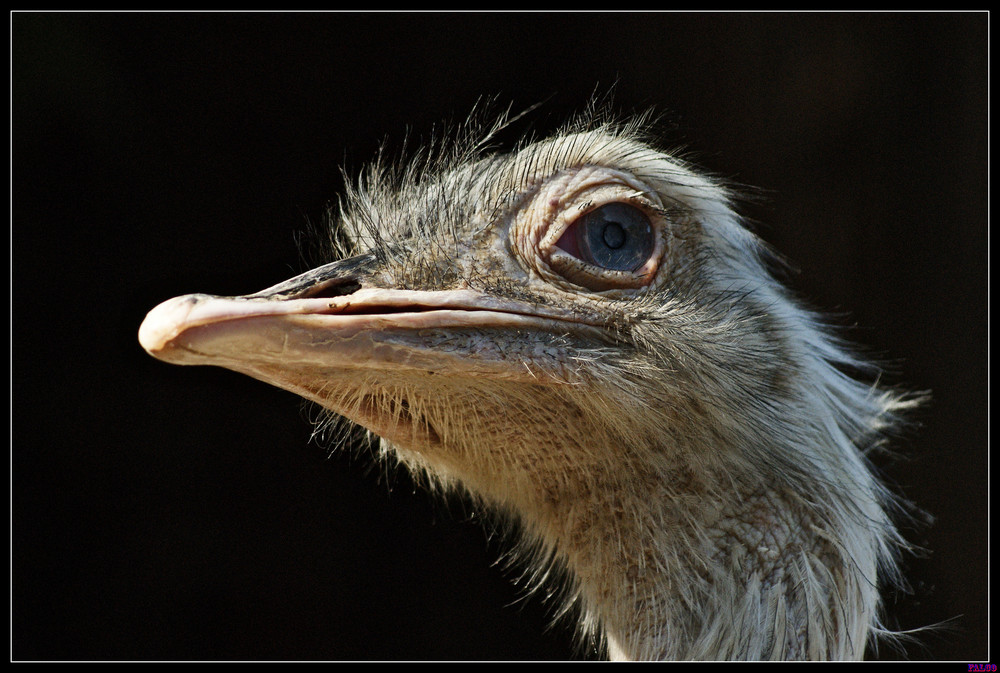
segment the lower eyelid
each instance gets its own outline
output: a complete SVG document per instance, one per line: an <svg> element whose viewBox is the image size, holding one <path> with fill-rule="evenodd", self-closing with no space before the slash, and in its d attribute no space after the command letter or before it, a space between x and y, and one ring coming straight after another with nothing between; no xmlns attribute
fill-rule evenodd
<svg viewBox="0 0 1000 673"><path fill-rule="evenodd" d="M561 250L555 249L549 256L549 266L558 274L572 283L593 291L600 291L624 289L637 289L647 285L648 274L602 269L586 262Z"/></svg>

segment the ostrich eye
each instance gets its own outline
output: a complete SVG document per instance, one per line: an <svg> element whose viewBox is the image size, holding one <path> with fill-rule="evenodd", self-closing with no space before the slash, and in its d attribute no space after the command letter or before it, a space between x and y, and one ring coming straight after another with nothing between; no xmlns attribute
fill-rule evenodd
<svg viewBox="0 0 1000 673"><path fill-rule="evenodd" d="M643 265L652 255L655 245L655 237L651 222L644 212L635 206L623 203L611 203L590 211L571 224L557 242L556 246L586 262L606 270L630 272Z"/></svg>

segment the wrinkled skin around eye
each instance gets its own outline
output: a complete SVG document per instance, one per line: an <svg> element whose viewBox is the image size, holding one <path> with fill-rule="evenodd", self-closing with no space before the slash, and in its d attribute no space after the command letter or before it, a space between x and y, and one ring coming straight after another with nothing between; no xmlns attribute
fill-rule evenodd
<svg viewBox="0 0 1000 673"><path fill-rule="evenodd" d="M626 203L609 203L587 213L570 225L557 242L556 246L583 261L606 270L631 272L642 266L652 255L655 245L655 236L650 219L639 209Z"/></svg>

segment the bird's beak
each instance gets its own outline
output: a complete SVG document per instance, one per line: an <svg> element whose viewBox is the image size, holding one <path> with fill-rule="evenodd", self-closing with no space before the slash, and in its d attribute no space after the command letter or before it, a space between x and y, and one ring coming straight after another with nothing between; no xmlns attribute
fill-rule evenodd
<svg viewBox="0 0 1000 673"><path fill-rule="evenodd" d="M139 329L139 342L148 353L162 360L181 365L204 364L222 366L257 378L323 404L333 373L370 371L388 374L405 371L443 372L539 382L561 378L554 373L547 375L509 357L488 345L490 333L533 333L553 340L570 332L599 331L600 320L583 312L537 305L493 296L468 288L426 291L371 287L363 270L373 262L369 257L355 257L316 269L254 294L236 298L193 293L168 300L151 310ZM441 347L442 343L457 334L458 347ZM476 346L476 339L486 334L482 347Z"/></svg>

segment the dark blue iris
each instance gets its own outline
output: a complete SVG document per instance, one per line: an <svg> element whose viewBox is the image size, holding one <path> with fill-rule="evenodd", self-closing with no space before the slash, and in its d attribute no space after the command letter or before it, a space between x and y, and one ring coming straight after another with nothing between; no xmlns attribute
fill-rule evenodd
<svg viewBox="0 0 1000 673"><path fill-rule="evenodd" d="M581 251L589 262L606 269L621 271L633 271L647 261L652 254L655 242L652 226L648 218L639 208L623 203L611 203L593 210L582 217L579 223L578 238Z"/></svg>

